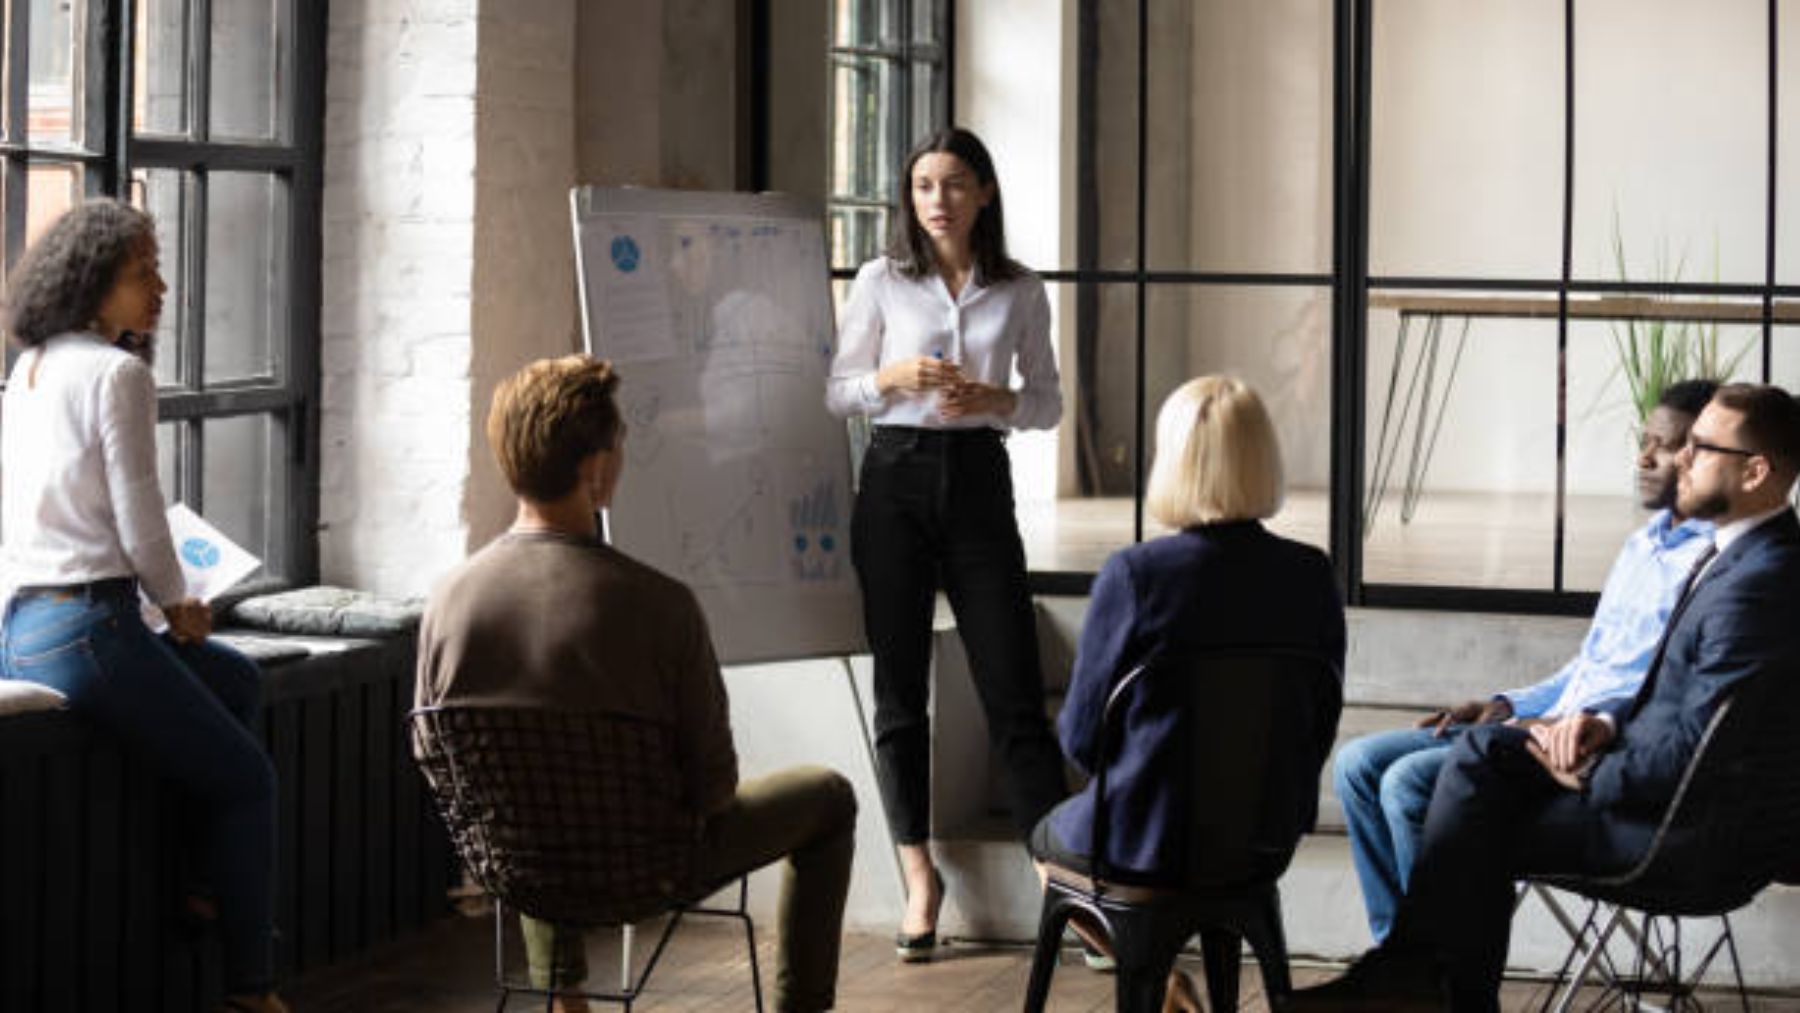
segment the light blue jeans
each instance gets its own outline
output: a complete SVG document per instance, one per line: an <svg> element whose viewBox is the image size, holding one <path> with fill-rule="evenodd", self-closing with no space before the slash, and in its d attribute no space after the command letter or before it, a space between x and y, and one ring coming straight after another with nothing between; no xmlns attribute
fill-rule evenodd
<svg viewBox="0 0 1800 1013"><path fill-rule="evenodd" d="M1338 750L1334 764L1334 786L1345 815L1355 869L1359 877L1372 936L1378 945L1388 937L1401 896L1405 891L1422 836L1425 817L1447 749L1469 726L1454 725L1438 738L1428 729L1402 729L1377 733L1352 740Z"/></svg>
<svg viewBox="0 0 1800 1013"><path fill-rule="evenodd" d="M86 588L19 593L9 602L0 641L0 672L6 678L33 681L64 693L72 710L116 738L130 754L156 770L189 799L196 869L217 898L227 991L236 994L262 993L273 986L274 770L253 729L260 709L261 675L255 664L234 650L216 642L182 645L151 633L141 621L135 589L130 581L109 581Z"/></svg>

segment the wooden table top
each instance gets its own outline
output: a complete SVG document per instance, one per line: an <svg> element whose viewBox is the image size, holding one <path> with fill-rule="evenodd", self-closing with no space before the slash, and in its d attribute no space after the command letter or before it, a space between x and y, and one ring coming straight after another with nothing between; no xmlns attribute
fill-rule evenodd
<svg viewBox="0 0 1800 1013"><path fill-rule="evenodd" d="M1604 295L1600 296L1571 296L1567 303L1571 319L1643 320L1760 324L1764 316L1761 302L1742 298L1705 299L1639 296ZM1403 315L1540 319L1558 316L1558 299L1553 295L1516 295L1498 296L1425 294L1379 291L1369 293L1368 304L1371 309L1392 309ZM1777 300L1771 310L1776 323L1800 324L1800 301Z"/></svg>

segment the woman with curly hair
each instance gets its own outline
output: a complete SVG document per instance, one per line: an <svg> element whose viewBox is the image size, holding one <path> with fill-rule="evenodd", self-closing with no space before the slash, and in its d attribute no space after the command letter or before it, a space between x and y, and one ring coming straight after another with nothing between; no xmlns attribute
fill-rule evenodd
<svg viewBox="0 0 1800 1013"><path fill-rule="evenodd" d="M5 320L21 348L0 406L0 502L4 522L0 572L8 597L0 646L0 676L43 684L64 694L73 710L110 733L194 800L197 871L205 883L182 902L188 917L217 921L222 936L227 1010L285 1011L271 988L275 772L252 730L260 701L260 675L254 663L210 637L211 609L188 595L164 511L155 464L156 383L147 360L164 293L153 221L141 211L116 201L93 201L67 212L27 251L9 281ZM146 628L139 610L139 589L164 612L169 629L160 637Z"/></svg>

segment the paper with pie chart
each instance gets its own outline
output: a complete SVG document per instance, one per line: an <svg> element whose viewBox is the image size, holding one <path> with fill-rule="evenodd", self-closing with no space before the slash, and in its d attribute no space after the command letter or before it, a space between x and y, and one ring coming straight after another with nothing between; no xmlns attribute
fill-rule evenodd
<svg viewBox="0 0 1800 1013"><path fill-rule="evenodd" d="M248 576L262 564L259 559L232 541L184 504L176 503L168 507L167 516L170 530L187 583L189 596L208 602Z"/></svg>

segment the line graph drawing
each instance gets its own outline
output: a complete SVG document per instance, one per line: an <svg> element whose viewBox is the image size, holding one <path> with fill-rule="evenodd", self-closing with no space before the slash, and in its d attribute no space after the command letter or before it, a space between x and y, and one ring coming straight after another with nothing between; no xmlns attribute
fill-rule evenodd
<svg viewBox="0 0 1800 1013"><path fill-rule="evenodd" d="M779 582L781 572L775 539L774 492L763 461L753 459L737 467L742 473L729 483L714 481L706 486L711 492L671 490L668 515L676 525L676 544L683 574L690 582L701 585Z"/></svg>

